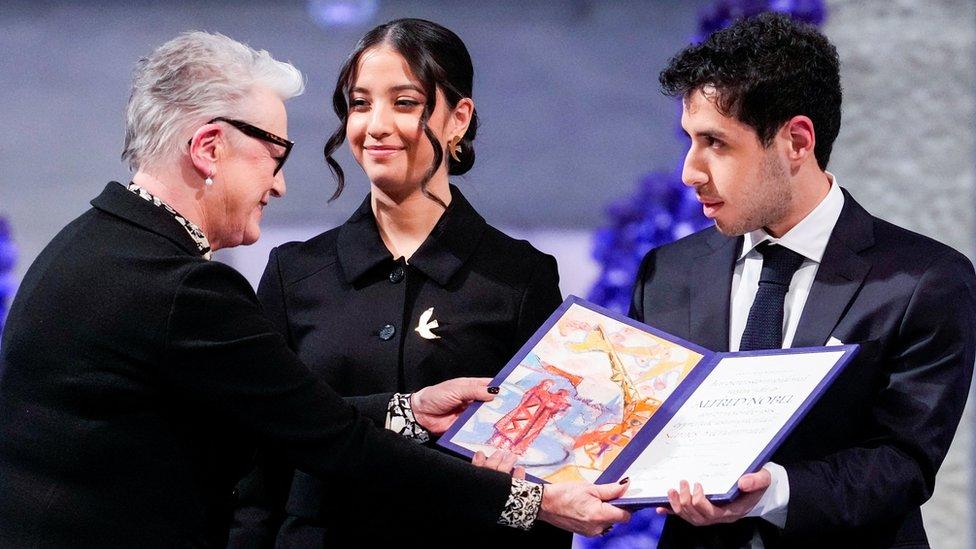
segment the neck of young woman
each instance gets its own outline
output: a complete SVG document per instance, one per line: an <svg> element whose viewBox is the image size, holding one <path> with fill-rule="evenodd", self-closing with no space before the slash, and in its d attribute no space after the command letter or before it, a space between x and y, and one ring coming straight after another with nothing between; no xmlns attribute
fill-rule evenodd
<svg viewBox="0 0 976 549"><path fill-rule="evenodd" d="M440 199L444 206L425 195L418 186L408 192L400 193L385 192L376 185L371 185L371 205L382 240L395 259L402 257L408 261L430 234L436 224L445 211L444 205L450 204L451 196L447 177L445 173L442 178L437 176L427 183L427 192Z"/></svg>

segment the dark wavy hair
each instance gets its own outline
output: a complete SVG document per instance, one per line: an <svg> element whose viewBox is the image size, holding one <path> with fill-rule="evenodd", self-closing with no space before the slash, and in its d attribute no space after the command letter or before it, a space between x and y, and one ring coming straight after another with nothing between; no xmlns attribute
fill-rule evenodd
<svg viewBox="0 0 976 549"><path fill-rule="evenodd" d="M805 115L812 120L816 134L815 155L820 168L825 170L840 127L842 92L839 73L839 61L835 47L813 26L792 20L784 14L767 13L737 21L729 27L713 34L700 44L690 46L673 57L658 78L664 95L686 97L705 86L715 87L716 107L722 114L733 117L754 129L763 146L768 148L779 128L794 115Z"/></svg>
<svg viewBox="0 0 976 549"><path fill-rule="evenodd" d="M428 191L427 184L444 160L444 147L429 127L428 122L436 104L436 89L441 89L449 108L454 108L462 98L471 98L473 85L473 68L470 56L462 40L449 29L427 20L407 18L394 20L373 28L362 37L341 68L333 95L333 109L342 123L328 140L324 149L325 158L336 181L336 189L329 201L335 200L343 192L345 180L343 170L332 156L344 141L347 127L349 91L355 80L358 63L363 52L375 46L386 45L403 56L414 76L421 82L426 100L419 124L433 148L433 161L420 185L424 195L445 207L444 202ZM469 172L475 161L474 141L478 128L478 117L475 109L468 127L459 144L461 150L458 162L448 156L448 174L459 175Z"/></svg>

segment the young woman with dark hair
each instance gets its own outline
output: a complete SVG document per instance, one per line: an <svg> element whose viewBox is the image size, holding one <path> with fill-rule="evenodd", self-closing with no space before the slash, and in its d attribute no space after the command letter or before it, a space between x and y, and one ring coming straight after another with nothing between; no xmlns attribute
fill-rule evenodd
<svg viewBox="0 0 976 549"><path fill-rule="evenodd" d="M332 100L341 124L325 145L325 156L338 184L332 199L344 191L344 172L332 156L345 141L370 181L370 193L346 223L304 242L286 244L273 250L258 293L269 316L310 368L377 423L402 421L389 405L396 396L454 377L494 375L561 302L556 262L526 242L512 239L486 223L448 178L468 171L474 163L478 117L472 97L473 69L468 51L458 36L438 24L418 19L399 19L374 28L362 38L341 69ZM570 547L570 534L539 523L528 532L501 527L478 533L448 524L414 504L414 494L405 493L396 516L346 506L344 483L326 484L301 472L284 471L271 463L241 483L241 501L232 540L257 540L289 547L343 546L351 543L418 540L429 546L500 544ZM514 455L490 459L488 466L510 470ZM401 432L424 443L436 434L404 428Z"/></svg>

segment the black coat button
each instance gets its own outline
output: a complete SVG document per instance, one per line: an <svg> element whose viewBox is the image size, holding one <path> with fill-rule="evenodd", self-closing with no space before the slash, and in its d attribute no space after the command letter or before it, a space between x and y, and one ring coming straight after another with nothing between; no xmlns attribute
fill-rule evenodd
<svg viewBox="0 0 976 549"><path fill-rule="evenodd" d="M394 335L396 331L395 326L388 324L383 326L380 330L378 334L381 339L385 341L390 340Z"/></svg>
<svg viewBox="0 0 976 549"><path fill-rule="evenodd" d="M403 267L398 265L391 272L389 276L390 282L394 284L401 282L404 278L405 274Z"/></svg>

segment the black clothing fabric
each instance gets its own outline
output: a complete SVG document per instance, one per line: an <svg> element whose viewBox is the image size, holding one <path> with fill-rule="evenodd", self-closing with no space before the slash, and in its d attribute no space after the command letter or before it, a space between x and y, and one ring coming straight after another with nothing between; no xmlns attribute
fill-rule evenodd
<svg viewBox="0 0 976 549"><path fill-rule="evenodd" d="M408 261L393 258L380 237L368 196L347 222L308 241L286 244L272 251L258 294L271 320L313 372L382 426L392 392L409 392L456 377L495 375L561 302L556 261L524 241L514 240L487 224L455 186L451 187L452 201L428 237ZM417 541L426 544L464 545L507 541L569 547L571 535L539 522L527 533L498 525L472 538L471 529L430 516L419 526L404 520L403 512L385 515L348 508L336 495L344 492L341 483L320 482L299 471L287 489L288 475L267 467L249 478L267 493L248 491L231 536L242 546L269 546L276 536L279 547L305 546L320 547L366 540ZM436 339L425 339L416 330L422 314L431 308L438 327L431 330ZM403 509L410 509L416 499L407 491L399 496ZM271 476L277 484L256 481Z"/></svg>
<svg viewBox="0 0 976 549"><path fill-rule="evenodd" d="M860 351L770 459L786 468L789 485L789 501L785 528L779 529L757 517L728 524L697 528L680 519L668 517L660 544L661 548L740 547L748 543L757 527L767 549L782 547L928 547L919 506L933 494L936 473L946 454L966 402L976 356L976 276L971 261L948 246L871 216L845 191L845 204L827 245L796 330L791 347L824 346L830 338L860 345ZM729 238L710 228L649 252L640 267L631 314L635 318L715 351L728 350L732 274L743 237Z"/></svg>
<svg viewBox="0 0 976 549"><path fill-rule="evenodd" d="M0 547L216 547L225 544L234 484L251 457L246 450L255 440L277 447L286 461L322 478L356 479L342 496L347 505L385 512L396 494L411 493L428 513L472 526L496 523L512 485L508 475L473 467L378 428L328 386L311 375L266 318L247 280L227 265L202 259L192 239L171 215L113 182L91 203L94 207L66 226L40 254L27 273L13 303L0 350Z"/></svg>

